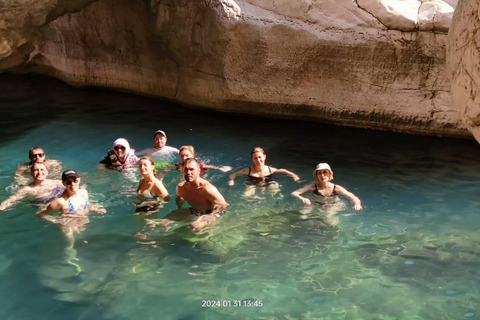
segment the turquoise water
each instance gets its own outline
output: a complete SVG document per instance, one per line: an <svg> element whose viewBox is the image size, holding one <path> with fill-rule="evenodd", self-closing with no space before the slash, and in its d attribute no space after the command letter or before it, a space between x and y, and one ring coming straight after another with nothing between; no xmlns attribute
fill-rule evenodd
<svg viewBox="0 0 480 320"><path fill-rule="evenodd" d="M74 89L56 81L38 77L1 75L0 80L0 201L14 191L13 173L18 163L26 162L28 149L36 144L42 146L50 158L60 160L64 167L78 169L92 197L109 211L104 217L93 213L85 231L76 236L75 252L66 250L67 242L59 227L34 217L35 207L24 201L0 215L0 319L407 319L479 319L480 263L480 162L480 148L475 141L430 138L336 127L316 123L255 118L192 110L172 103L110 91ZM139 174L127 178L120 173L97 169L96 163L103 158L116 137L126 137L137 150L152 146L152 134L157 128L167 131L169 146L194 145L200 158L213 165L230 165L236 170L250 165L249 150L258 145L267 150L267 164L293 171L303 179L299 184L286 176L277 176L283 192L262 201L247 201L241 198L244 188L241 176L234 187L227 187L228 174L210 170L207 179L218 187L230 204L228 212L215 227L200 233L193 233L185 223L175 223L169 230L147 223L157 221L175 208L174 200L167 204L156 217L136 216L132 205ZM318 213L303 216L300 203L289 195L294 189L312 182L311 173L318 162L328 162L333 168L336 182L356 194L362 201L365 210L356 213L350 205L337 215L338 225L327 227ZM165 176L164 182L171 195L181 178L180 174L172 172ZM145 241L134 238L137 231L147 235Z"/></svg>

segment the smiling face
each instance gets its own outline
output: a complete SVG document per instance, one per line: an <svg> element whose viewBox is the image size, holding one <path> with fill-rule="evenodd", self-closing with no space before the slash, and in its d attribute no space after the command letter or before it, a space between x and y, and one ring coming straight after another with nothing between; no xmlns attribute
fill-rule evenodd
<svg viewBox="0 0 480 320"><path fill-rule="evenodd" d="M33 180L42 181L46 180L46 179L48 175L48 170L45 164L43 163L39 163L37 162L32 165L31 172L31 176L35 179Z"/></svg>
<svg viewBox="0 0 480 320"><path fill-rule="evenodd" d="M188 161L185 165L183 170L185 181L190 182L191 182L195 181L198 177L200 173L200 170L199 165L197 161L193 160L194 161Z"/></svg>
<svg viewBox="0 0 480 320"><path fill-rule="evenodd" d="M252 155L252 160L255 165L255 166L260 167L264 165L265 164L266 156L263 152L254 152Z"/></svg>
<svg viewBox="0 0 480 320"><path fill-rule="evenodd" d="M151 162L147 159L143 159L139 161L139 169L141 174L143 175L147 175L151 173L153 171L154 167Z"/></svg>
<svg viewBox="0 0 480 320"><path fill-rule="evenodd" d="M159 133L154 136L154 140L155 146L157 149L161 149L162 148L166 145L167 139L165 136L160 133Z"/></svg>
<svg viewBox="0 0 480 320"><path fill-rule="evenodd" d="M121 145L115 145L114 147L114 151L118 158L122 160L125 158L126 154L126 147Z"/></svg>
<svg viewBox="0 0 480 320"><path fill-rule="evenodd" d="M41 163L45 161L45 154L43 149L39 148L32 150L29 155L30 161L33 163Z"/></svg>

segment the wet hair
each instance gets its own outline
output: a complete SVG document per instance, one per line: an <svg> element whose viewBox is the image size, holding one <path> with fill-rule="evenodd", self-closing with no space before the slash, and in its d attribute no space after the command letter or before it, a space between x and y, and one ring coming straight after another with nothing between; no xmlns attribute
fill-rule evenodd
<svg viewBox="0 0 480 320"><path fill-rule="evenodd" d="M146 160L150 162L153 168L153 173L156 178L157 178L156 171L155 163L153 159L150 157L148 156L144 156L140 158L138 162L140 165L140 163L142 160Z"/></svg>
<svg viewBox="0 0 480 320"><path fill-rule="evenodd" d="M184 150L186 150L190 151L192 157L194 158L195 156L195 150L193 146L191 145L185 145L187 146L183 146L179 149L179 153L180 153Z"/></svg>
<svg viewBox="0 0 480 320"><path fill-rule="evenodd" d="M259 147L256 147L251 151L251 155L252 157L254 153L259 152L263 153L265 156L266 154L263 148Z"/></svg>
<svg viewBox="0 0 480 320"><path fill-rule="evenodd" d="M28 156L30 160L31 160L33 156L34 150L41 149L44 153L44 149L38 146L36 146L32 147L29 151Z"/></svg>
<svg viewBox="0 0 480 320"><path fill-rule="evenodd" d="M185 160L184 167L184 169L186 165L192 162L194 162L198 165L196 166L199 166L199 163L197 159L195 158L189 158Z"/></svg>
<svg viewBox="0 0 480 320"><path fill-rule="evenodd" d="M43 162L39 163L41 162L37 162L33 164L30 167L30 172L32 175L34 171L34 167L39 165L43 165L48 172L48 168L47 165Z"/></svg>

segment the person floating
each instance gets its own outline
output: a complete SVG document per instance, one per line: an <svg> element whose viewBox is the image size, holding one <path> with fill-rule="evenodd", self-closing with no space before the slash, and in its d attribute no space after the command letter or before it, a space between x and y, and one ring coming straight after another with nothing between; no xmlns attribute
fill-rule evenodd
<svg viewBox="0 0 480 320"><path fill-rule="evenodd" d="M165 219L174 220L183 220L194 217L199 217L190 225L196 230L200 230L215 223L218 218L224 214L226 209L229 205L216 187L206 180L200 177L200 167L198 161L193 158L185 160L183 171L185 181L178 184L176 190L176 201L178 209L169 214ZM183 205L185 201L189 203L191 207L188 209L182 209Z"/></svg>
<svg viewBox="0 0 480 320"><path fill-rule="evenodd" d="M170 196L162 181L157 178L153 159L147 156L143 156L138 163L140 172L143 177L139 182L137 190L137 196L134 203L137 208L137 212L146 212L150 214L154 212L158 211L160 204L170 200Z"/></svg>
<svg viewBox="0 0 480 320"><path fill-rule="evenodd" d="M49 174L48 178L58 177L62 171L62 166L60 162L56 160L51 159L47 159L44 149L40 147L36 146L30 149L28 154L29 162L19 165L16 170L15 175L15 180L18 185L25 185L28 183L31 172L31 166L35 163L44 163L47 167Z"/></svg>
<svg viewBox="0 0 480 320"><path fill-rule="evenodd" d="M22 188L15 194L11 196L0 204L0 211L4 211L18 201L26 197L29 201L46 204L52 201L64 191L64 187L60 180L47 179L49 171L45 162L35 162L30 168L30 173L33 178L33 182Z"/></svg>
<svg viewBox="0 0 480 320"><path fill-rule="evenodd" d="M333 177L333 172L330 166L326 163L319 163L316 167L313 176L317 183L311 184L296 190L291 195L301 201L304 205L309 206L312 202L310 198L304 197L301 195L310 191L313 193L312 198L316 202L328 205L339 201L337 195L341 195L347 197L353 204L354 210L362 210L361 200L343 187L332 183Z"/></svg>
<svg viewBox="0 0 480 320"><path fill-rule="evenodd" d="M228 183L229 186L233 186L236 176L248 175L247 183L247 188L244 194L244 197L249 198L253 196L258 188L264 190L266 186L272 194L279 192L279 184L271 179L274 173L282 173L292 177L295 181L299 181L301 179L296 174L285 169L278 169L265 164L267 156L264 150L260 147L256 147L251 151L251 155L254 165L234 173L229 176L230 179Z"/></svg>
<svg viewBox="0 0 480 320"><path fill-rule="evenodd" d="M143 155L150 156L155 162L157 167L160 167L164 165L168 165L179 155L179 150L173 147L166 145L167 141L166 133L162 130L157 130L154 134L154 141L155 147L145 149L137 153L140 156L145 156Z"/></svg>
<svg viewBox="0 0 480 320"><path fill-rule="evenodd" d="M119 138L113 142L113 150L109 150L106 157L98 163L105 165L108 168L113 169L120 170L134 166L137 162L138 158L135 154L135 150L131 148L127 140L123 138Z"/></svg>

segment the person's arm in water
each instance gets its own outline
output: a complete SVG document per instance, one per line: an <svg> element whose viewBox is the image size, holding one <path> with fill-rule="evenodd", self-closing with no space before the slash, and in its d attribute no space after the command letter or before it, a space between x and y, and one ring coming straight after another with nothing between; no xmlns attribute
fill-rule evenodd
<svg viewBox="0 0 480 320"><path fill-rule="evenodd" d="M232 186L234 185L234 181L237 176L246 175L247 175L249 171L249 167L248 167L244 169L231 174L229 177L230 181L229 179L228 185L230 186Z"/></svg>
<svg viewBox="0 0 480 320"><path fill-rule="evenodd" d="M354 206L354 210L361 210L364 208L362 208L360 199L357 197L352 193L348 191L344 188L338 185L336 185L336 189L335 189L337 193L346 197L350 199Z"/></svg>
<svg viewBox="0 0 480 320"><path fill-rule="evenodd" d="M228 172L232 170L232 167L228 166L217 166L205 164L202 166L206 169L220 170L220 171L224 172Z"/></svg>
<svg viewBox="0 0 480 320"><path fill-rule="evenodd" d="M27 188L28 187L23 187L25 188L20 189L17 193L11 196L0 204L0 211L4 211L5 210L16 202L22 199L28 195Z"/></svg>
<svg viewBox="0 0 480 320"><path fill-rule="evenodd" d="M299 176L292 172L285 169L280 169L270 168L272 169L274 173L282 173L287 175L293 178L295 182L300 180Z"/></svg>
<svg viewBox="0 0 480 320"><path fill-rule="evenodd" d="M155 188L157 192L155 193L158 194L162 199L162 200L166 202L170 200L170 196L168 192L168 191L160 180L156 180L158 181L155 181Z"/></svg>
<svg viewBox="0 0 480 320"><path fill-rule="evenodd" d="M300 200L305 205L309 205L311 204L311 200L307 198L300 196L305 192L314 190L315 186L314 184L311 184L299 189L298 189L291 193L292 196Z"/></svg>
<svg viewBox="0 0 480 320"><path fill-rule="evenodd" d="M210 214L211 216L216 217L216 214L220 213L226 210L226 209L229 205L226 201L223 196L218 190L216 187L209 183L206 187L206 193L207 199L211 202L213 206L212 211Z"/></svg>
<svg viewBox="0 0 480 320"><path fill-rule="evenodd" d="M57 173L60 175L62 171L62 166L60 161L56 160L49 159L45 161L48 167L48 169L52 176L56 175Z"/></svg>
<svg viewBox="0 0 480 320"><path fill-rule="evenodd" d="M46 214L52 211L59 210L63 209L62 208L62 200L59 198L55 199L55 200L45 207L36 212L35 215L40 217L43 219L51 221L51 219L48 219L49 216L47 215Z"/></svg>
<svg viewBox="0 0 480 320"><path fill-rule="evenodd" d="M102 214L102 215L106 213L106 209L104 208L97 208L96 205L90 202L89 201L88 211L90 212L94 212L98 214ZM87 190L84 189L80 192L83 192L84 199L85 198L88 202L89 198L89 194Z"/></svg>
<svg viewBox="0 0 480 320"><path fill-rule="evenodd" d="M182 210L183 204L185 201L183 197L181 195L181 191L180 186L177 186L176 191L176 201L177 207L180 211L181 208Z"/></svg>

